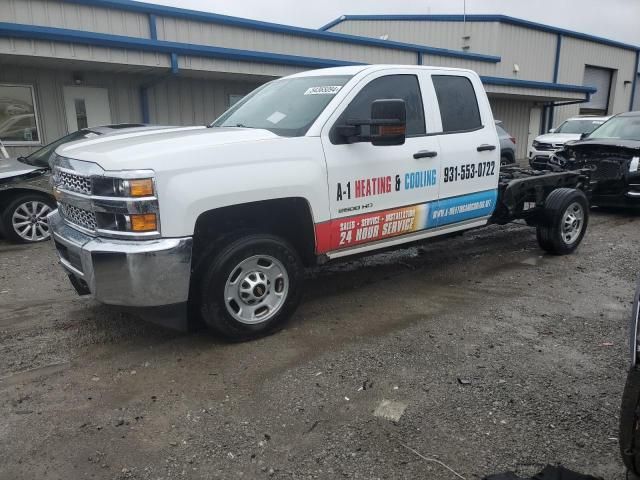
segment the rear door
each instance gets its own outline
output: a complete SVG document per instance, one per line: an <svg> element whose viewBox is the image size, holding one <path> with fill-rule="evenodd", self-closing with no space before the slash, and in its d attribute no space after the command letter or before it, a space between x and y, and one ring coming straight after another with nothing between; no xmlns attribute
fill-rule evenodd
<svg viewBox="0 0 640 480"><path fill-rule="evenodd" d="M467 224L471 227L485 223L494 210L496 205L500 152L499 141L489 103L479 78L471 73L435 70L430 75L438 104L439 132L435 135L439 140L441 158L442 180L440 187L440 199L437 210L432 213L437 227L450 225Z"/></svg>
<svg viewBox="0 0 640 480"><path fill-rule="evenodd" d="M428 228L429 210L438 199L440 173L439 140L426 134L434 127L430 124L429 114L425 114L425 100L429 99L432 118L434 105L433 93L422 88L421 75L416 69L394 69L374 72L362 79L356 88L349 94L324 127L321 136L327 164L331 215L331 221L319 226L316 233L319 253L338 250L404 236ZM407 137L404 145L388 146L374 146L369 142L347 143L336 134L336 127L349 119L371 118L371 102L380 99L404 99L407 109Z"/></svg>

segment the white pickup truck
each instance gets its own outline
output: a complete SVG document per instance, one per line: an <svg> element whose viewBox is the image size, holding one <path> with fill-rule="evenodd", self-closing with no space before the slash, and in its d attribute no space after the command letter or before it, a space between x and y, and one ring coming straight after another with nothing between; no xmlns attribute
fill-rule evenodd
<svg viewBox="0 0 640 480"><path fill-rule="evenodd" d="M306 72L268 82L240 101L209 126L158 130L80 141L58 148L53 161L53 185L59 208L48 216L60 261L80 294L91 294L102 303L138 307L146 317L178 327L187 326L186 319L202 319L212 330L237 341L277 331L293 313L300 299L304 267L496 223L503 224L519 218L536 227L540 247L557 255L572 252L581 242L588 223L588 172L536 172L500 166L498 138L489 102L478 75L471 71L436 67L379 65L334 68Z"/></svg>

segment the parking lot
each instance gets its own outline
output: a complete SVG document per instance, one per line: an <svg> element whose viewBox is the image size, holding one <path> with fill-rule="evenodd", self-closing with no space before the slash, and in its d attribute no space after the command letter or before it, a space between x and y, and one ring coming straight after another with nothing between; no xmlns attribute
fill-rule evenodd
<svg viewBox="0 0 640 480"><path fill-rule="evenodd" d="M640 270L638 251L640 215L593 211L589 234L576 254L563 257L541 256L533 230L520 225L486 228L456 238L308 272L308 295L287 330L262 340L240 344L226 344L203 332L182 334L147 324L128 314L76 296L47 243L28 247L0 243L0 479L52 478L410 478L455 479L449 470L416 454L442 461L467 479L508 470L530 475L550 462L609 479L625 478L617 449L618 410L627 359L627 324L634 283ZM393 421L374 414L383 400L391 401Z"/></svg>

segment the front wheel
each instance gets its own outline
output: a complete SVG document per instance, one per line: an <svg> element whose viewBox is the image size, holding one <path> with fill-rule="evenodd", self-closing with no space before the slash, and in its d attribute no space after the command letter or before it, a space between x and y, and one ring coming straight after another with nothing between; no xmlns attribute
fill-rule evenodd
<svg viewBox="0 0 640 480"><path fill-rule="evenodd" d="M35 193L27 193L25 194L20 194L10 201L0 215L0 220L2 224L2 229L8 241L19 243L32 243L44 241L50 238L50 231L46 217L55 207L55 201L52 199L43 195Z"/></svg>
<svg viewBox="0 0 640 480"><path fill-rule="evenodd" d="M582 191L568 188L560 188L551 192L545 202L543 223L537 227L537 237L540 247L547 252L557 255L563 255L571 253L579 246L586 232L589 218L589 207L587 198Z"/></svg>
<svg viewBox="0 0 640 480"><path fill-rule="evenodd" d="M228 243L211 256L204 269L199 290L200 312L207 326L215 332L231 340L238 341L247 340L270 334L282 328L294 312L300 300L303 275L303 266L299 256L293 247L283 239L270 235L248 235Z"/></svg>

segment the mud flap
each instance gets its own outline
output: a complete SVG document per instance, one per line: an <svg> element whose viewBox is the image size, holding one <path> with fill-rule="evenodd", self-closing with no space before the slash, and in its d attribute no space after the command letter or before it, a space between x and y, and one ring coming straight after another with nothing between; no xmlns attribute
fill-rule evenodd
<svg viewBox="0 0 640 480"><path fill-rule="evenodd" d="M78 278L72 274L68 274L69 279L72 285L78 294L78 295L83 296L91 294L91 292L87 284L82 280Z"/></svg>

